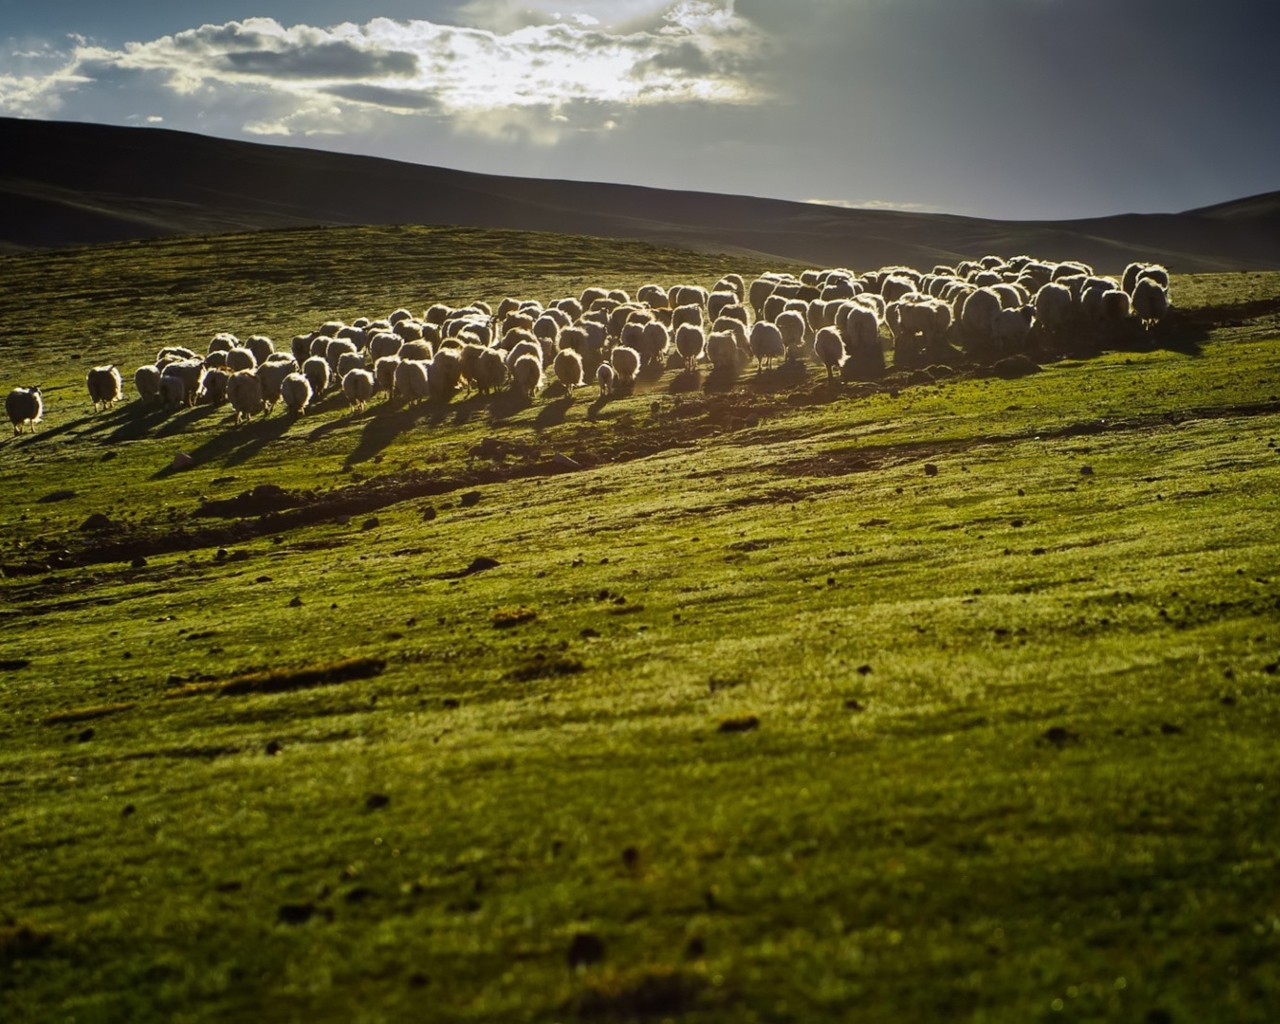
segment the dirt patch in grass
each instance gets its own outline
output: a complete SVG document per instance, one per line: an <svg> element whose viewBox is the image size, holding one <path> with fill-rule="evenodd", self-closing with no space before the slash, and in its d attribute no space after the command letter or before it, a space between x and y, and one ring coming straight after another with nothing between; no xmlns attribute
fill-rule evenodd
<svg viewBox="0 0 1280 1024"><path fill-rule="evenodd" d="M585 666L580 660L570 657L560 657L548 658L540 656L532 662L508 672L508 678L522 682L577 674L585 671Z"/></svg>
<svg viewBox="0 0 1280 1024"><path fill-rule="evenodd" d="M54 937L52 932L27 922L16 922L0 927L0 964L9 964L18 960L39 958L48 955L54 946Z"/></svg>
<svg viewBox="0 0 1280 1024"><path fill-rule="evenodd" d="M511 628L522 623L533 621L538 617L538 612L534 609L522 606L496 609L491 615L491 621L494 626L501 629Z"/></svg>
<svg viewBox="0 0 1280 1024"><path fill-rule="evenodd" d="M356 658L301 668L270 670L240 675L229 679L196 682L168 691L165 698L180 698L210 694L221 696L280 693L374 677L385 671L386 661L380 658Z"/></svg>
<svg viewBox="0 0 1280 1024"><path fill-rule="evenodd" d="M700 994L706 986L706 980L699 974L664 966L651 966L625 971L607 971L589 980L586 987L567 1008L586 1018L610 1020L660 1019L677 1017L693 1010Z"/></svg>

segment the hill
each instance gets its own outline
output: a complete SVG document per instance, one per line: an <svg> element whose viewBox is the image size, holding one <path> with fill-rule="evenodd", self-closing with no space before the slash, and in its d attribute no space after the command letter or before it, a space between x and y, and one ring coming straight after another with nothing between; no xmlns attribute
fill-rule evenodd
<svg viewBox="0 0 1280 1024"><path fill-rule="evenodd" d="M331 393L298 419L276 413L236 426L224 405L165 411L132 400L91 412L83 377L93 361L133 368L173 341L202 346L216 329L288 337L325 319L512 295L547 301L589 285L714 280L759 263L627 242L468 228L322 227L0 256L0 350L5 382L46 384L47 418L35 434L0 438L0 987L5 1023L49 1020L762 1021L1271 1021L1280 1002L1278 865L1280 604L1280 274L1176 276L1168 331L1014 380L935 370L873 383L829 382L812 363L718 380L656 368L629 394L462 395L409 408L378 398L361 414Z"/></svg>
<svg viewBox="0 0 1280 1024"><path fill-rule="evenodd" d="M1124 216L1061 222L1005 222L943 215L844 209L775 200L595 183L491 176L367 157L224 140L173 131L0 118L0 148L6 155L0 175L0 243L11 248L78 245L131 239L329 224L432 224L521 229L642 240L696 250L751 255L824 266L930 265L989 253L1031 252L1052 259L1082 258L1112 273L1134 258L1161 260L1177 272L1280 268L1280 193L1182 214Z"/></svg>

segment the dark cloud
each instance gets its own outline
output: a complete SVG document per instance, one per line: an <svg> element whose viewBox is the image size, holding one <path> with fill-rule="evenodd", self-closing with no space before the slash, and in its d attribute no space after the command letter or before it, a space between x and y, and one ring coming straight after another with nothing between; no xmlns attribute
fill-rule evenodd
<svg viewBox="0 0 1280 1024"><path fill-rule="evenodd" d="M324 90L327 94L343 99L398 110L431 113L442 113L442 107L437 97L432 93L420 90L397 89L365 84L353 83L334 87Z"/></svg>
<svg viewBox="0 0 1280 1024"><path fill-rule="evenodd" d="M305 79L349 78L354 79L395 76L407 77L418 73L418 58L412 53L359 48L342 40L306 45L283 50L265 49L232 51L221 55L219 59L227 68L238 72L260 74L275 77Z"/></svg>

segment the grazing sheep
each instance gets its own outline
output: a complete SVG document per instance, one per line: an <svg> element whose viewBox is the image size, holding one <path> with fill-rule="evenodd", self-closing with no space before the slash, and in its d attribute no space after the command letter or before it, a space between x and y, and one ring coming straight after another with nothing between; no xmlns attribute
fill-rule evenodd
<svg viewBox="0 0 1280 1024"><path fill-rule="evenodd" d="M764 302L762 316L758 315L758 319L763 319L770 322L776 321L777 316L786 310L787 298L779 294L775 290L775 293L770 295Z"/></svg>
<svg viewBox="0 0 1280 1024"><path fill-rule="evenodd" d="M704 333L700 325L685 323L678 327L675 333L675 344L676 350L683 360L686 371L692 371L696 369L698 363L704 356L706 341Z"/></svg>
<svg viewBox="0 0 1280 1024"><path fill-rule="evenodd" d="M912 292L916 291L916 283L906 276L895 274L884 279L878 292L888 302L893 302Z"/></svg>
<svg viewBox="0 0 1280 1024"><path fill-rule="evenodd" d="M835 370L841 366L845 358L844 341L839 331L833 326L820 328L815 338L814 347L815 354L820 362L826 367L829 380L833 379Z"/></svg>
<svg viewBox="0 0 1280 1024"><path fill-rule="evenodd" d="M196 400L215 406L222 404L226 399L227 383L231 375L226 369L222 368L207 369L202 379L200 391Z"/></svg>
<svg viewBox="0 0 1280 1024"><path fill-rule="evenodd" d="M265 409L267 413L271 412L281 397L281 387L283 379L298 370L291 357L285 356L284 359L270 358L260 364L255 372L261 383Z"/></svg>
<svg viewBox="0 0 1280 1024"><path fill-rule="evenodd" d="M429 366L426 362L414 360L408 361L397 360L393 365L392 386L396 395L407 404L413 404L426 400L429 396ZM382 367L384 360L379 360L378 368ZM388 363L392 357L384 357Z"/></svg>
<svg viewBox="0 0 1280 1024"><path fill-rule="evenodd" d="M714 322L712 329L714 333L729 333L733 336L738 347L750 353L746 324L734 318L723 316Z"/></svg>
<svg viewBox="0 0 1280 1024"><path fill-rule="evenodd" d="M218 368L221 369L226 369L228 364L228 357L229 353L224 351L218 351L205 356L203 361L206 369Z"/></svg>
<svg viewBox="0 0 1280 1024"><path fill-rule="evenodd" d="M607 362L603 362L597 367L596 374L596 379L599 390L599 397L602 398L609 396L612 392L615 379L615 371L611 364Z"/></svg>
<svg viewBox="0 0 1280 1024"><path fill-rule="evenodd" d="M182 380L184 388L184 403L189 406L193 406L199 392L204 372L204 367L202 361L198 359L170 362L162 371L162 377L177 377Z"/></svg>
<svg viewBox="0 0 1280 1024"><path fill-rule="evenodd" d="M1101 297L1101 312L1103 321L1110 327L1119 329L1132 315L1130 294L1122 289L1112 289L1104 292Z"/></svg>
<svg viewBox="0 0 1280 1024"><path fill-rule="evenodd" d="M393 324L390 331L403 341L419 340L425 337L428 325L414 320L402 320ZM433 333L438 333L433 327Z"/></svg>
<svg viewBox="0 0 1280 1024"><path fill-rule="evenodd" d="M710 294L706 306L709 320L713 321L723 315L723 310L728 307L737 305L739 300L737 294L731 291L718 291Z"/></svg>
<svg viewBox="0 0 1280 1024"><path fill-rule="evenodd" d="M371 365L367 358L367 352L363 351L345 352L339 356L336 372L339 377L344 377L346 373L353 369L368 369Z"/></svg>
<svg viewBox="0 0 1280 1024"><path fill-rule="evenodd" d="M461 354L457 349L441 348L431 360L428 380L430 395L434 400L448 402L458 388L462 375L462 365Z"/></svg>
<svg viewBox="0 0 1280 1024"><path fill-rule="evenodd" d="M405 342L395 333L379 331L371 335L368 347L370 359L375 363L383 357L397 355Z"/></svg>
<svg viewBox="0 0 1280 1024"><path fill-rule="evenodd" d="M452 311L450 307L440 303L436 303L429 307L424 313L422 319L424 323L431 324L437 326L441 325L448 317ZM394 327L394 321L390 321Z"/></svg>
<svg viewBox="0 0 1280 1024"><path fill-rule="evenodd" d="M979 344L990 339L992 323L1003 307L1000 296L989 288L980 288L966 298L960 316L960 328L971 344Z"/></svg>
<svg viewBox="0 0 1280 1024"><path fill-rule="evenodd" d="M290 350L296 363L300 366L311 355L311 345L316 335L312 333L295 335L291 341Z"/></svg>
<svg viewBox="0 0 1280 1024"><path fill-rule="evenodd" d="M24 426L29 424L34 434L36 425L42 417L43 407L41 392L38 386L14 388L6 397L6 412L13 426L14 435L22 435Z"/></svg>
<svg viewBox="0 0 1280 1024"><path fill-rule="evenodd" d="M404 342L396 353L402 361L421 361L428 362L433 358L434 350L432 344L423 340Z"/></svg>
<svg viewBox="0 0 1280 1024"><path fill-rule="evenodd" d="M1167 293L1170 287L1170 278L1168 270L1159 264L1150 264L1143 268L1137 275L1137 280L1148 279L1156 281Z"/></svg>
<svg viewBox="0 0 1280 1024"><path fill-rule="evenodd" d="M1031 329L1034 324L1034 307L1029 304L1015 308L1003 309L993 317L990 328L991 337L999 352L1005 355L1025 353Z"/></svg>
<svg viewBox="0 0 1280 1024"><path fill-rule="evenodd" d="M563 348L570 348L576 351L585 358L589 351L589 339L587 330L583 327L575 325L562 329L558 338L558 347Z"/></svg>
<svg viewBox="0 0 1280 1024"><path fill-rule="evenodd" d="M724 275L715 285L713 291L731 291L737 296L737 300L740 304L745 297L746 289L744 279L736 273Z"/></svg>
<svg viewBox="0 0 1280 1024"><path fill-rule="evenodd" d="M245 370L232 373L227 382L227 398L235 413L235 424L239 425L242 421L263 413L265 407L262 392L261 383L254 371Z"/></svg>
<svg viewBox="0 0 1280 1024"><path fill-rule="evenodd" d="M1167 314L1169 306L1168 293L1154 277L1140 277L1136 282L1132 299L1132 309L1144 328L1150 330Z"/></svg>
<svg viewBox="0 0 1280 1024"><path fill-rule="evenodd" d="M1068 327L1073 311L1073 301L1070 288L1058 283L1047 283L1036 293L1034 308L1036 320L1044 331L1051 335L1058 335Z"/></svg>
<svg viewBox="0 0 1280 1024"><path fill-rule="evenodd" d="M884 353L879 336L879 319L872 306L859 302L853 302L843 313L843 326L838 316L837 329L841 334L844 343L846 358L841 368L842 378L858 380L874 380L883 375L885 368Z"/></svg>
<svg viewBox="0 0 1280 1024"><path fill-rule="evenodd" d="M701 327L702 323L702 307L695 304L685 304L674 308L671 327L674 332L678 332L681 326L690 325Z"/></svg>
<svg viewBox="0 0 1280 1024"><path fill-rule="evenodd" d="M305 414L305 409L311 400L312 394L310 384L306 376L298 372L291 372L280 382L280 395L283 403L290 414L295 416Z"/></svg>
<svg viewBox="0 0 1280 1024"><path fill-rule="evenodd" d="M181 376L162 374L159 384L159 396L163 407L167 409L175 409L187 404L187 395L185 383Z"/></svg>
<svg viewBox="0 0 1280 1024"><path fill-rule="evenodd" d="M239 346L239 342L235 335L228 332L220 332L213 337L210 341L207 348L207 354L211 354L215 352L226 352Z"/></svg>
<svg viewBox="0 0 1280 1024"><path fill-rule="evenodd" d="M329 338L336 338L341 330L346 326L344 322L335 320L326 322L319 327L317 333L322 336Z"/></svg>
<svg viewBox="0 0 1280 1024"><path fill-rule="evenodd" d="M625 385L633 384L641 366L641 359L639 353L634 349L624 346L619 346L614 348L610 354L610 362L615 373L615 378L618 383Z"/></svg>
<svg viewBox="0 0 1280 1024"><path fill-rule="evenodd" d="M739 367L739 348L734 334L727 332L714 332L707 338L706 345L707 357L714 371L721 373L736 373Z"/></svg>
<svg viewBox="0 0 1280 1024"><path fill-rule="evenodd" d="M326 360L319 356L313 356L304 361L300 371L306 376L311 387L313 400L319 398L329 387L331 374L329 366Z"/></svg>
<svg viewBox="0 0 1280 1024"><path fill-rule="evenodd" d="M671 346L671 335L666 325L657 320L643 325L642 326L639 338L633 342L624 337L622 341L623 346L633 348L640 354L642 365L663 365Z"/></svg>
<svg viewBox="0 0 1280 1024"><path fill-rule="evenodd" d="M669 304L673 309L688 305L703 307L707 305L709 296L707 290L699 286L687 285L675 285L668 290Z"/></svg>
<svg viewBox="0 0 1280 1024"><path fill-rule="evenodd" d="M268 336L255 335L248 338L243 346L250 351L259 365L263 364L275 351L274 343Z"/></svg>
<svg viewBox="0 0 1280 1024"><path fill-rule="evenodd" d="M245 348L235 348L226 353L226 368L232 372L236 372L256 369L257 361L252 352Z"/></svg>
<svg viewBox="0 0 1280 1024"><path fill-rule="evenodd" d="M510 365L512 388L530 401L543 384L543 366L540 357L525 353L518 356Z"/></svg>
<svg viewBox="0 0 1280 1024"><path fill-rule="evenodd" d="M752 327L749 337L750 350L757 361L757 370L766 365L771 366L774 360L782 359L786 354L786 346L782 334L777 325L767 320L758 320Z"/></svg>
<svg viewBox="0 0 1280 1024"><path fill-rule="evenodd" d="M489 394L497 390L504 384L506 377L506 365L501 350L485 347L480 354L473 379L473 383L481 394Z"/></svg>
<svg viewBox="0 0 1280 1024"><path fill-rule="evenodd" d="M778 314L774 322L782 335L787 352L787 359L793 359L797 357L803 345L806 327L805 317L798 310L788 309Z"/></svg>
<svg viewBox="0 0 1280 1024"><path fill-rule="evenodd" d="M509 373L516 361L523 356L528 355L538 359L539 363L543 365L543 350L541 344L535 340L527 339L521 339L506 353L505 362Z"/></svg>
<svg viewBox="0 0 1280 1024"><path fill-rule="evenodd" d="M85 381L96 412L101 404L102 411L106 411L122 397L123 385L120 373L114 365L92 367Z"/></svg>
<svg viewBox="0 0 1280 1024"><path fill-rule="evenodd" d="M591 309L594 303L600 300L607 298L608 294L607 290L597 287L588 287L582 292L579 298L579 302L583 309Z"/></svg>
<svg viewBox="0 0 1280 1024"><path fill-rule="evenodd" d="M396 369L402 361L395 355L381 357L375 361L373 371L377 389L385 393L388 401L392 398L395 388L394 382Z"/></svg>
<svg viewBox="0 0 1280 1024"><path fill-rule="evenodd" d="M669 294L662 286L655 284L647 284L638 289L636 297L637 301L645 304L653 308L668 308L670 304Z"/></svg>
<svg viewBox="0 0 1280 1024"><path fill-rule="evenodd" d="M401 321L413 319L413 315L410 310L403 308L399 308L390 313L386 318L393 326Z"/></svg>
<svg viewBox="0 0 1280 1024"><path fill-rule="evenodd" d="M324 356L332 371L337 375L340 360L344 353L355 353L357 349L353 342L347 339L335 339L328 340L325 347Z"/></svg>
<svg viewBox="0 0 1280 1024"><path fill-rule="evenodd" d="M172 362L182 360L194 360L199 358L197 354L191 350L181 346L169 346L161 349L157 355L156 364L162 371L166 365Z"/></svg>
<svg viewBox="0 0 1280 1024"><path fill-rule="evenodd" d="M148 364L140 367L135 371L134 379L135 387L141 400L145 403L149 403L158 398L159 394L159 383L161 376L161 371L153 365Z"/></svg>
<svg viewBox="0 0 1280 1024"><path fill-rule="evenodd" d="M373 395L375 383L372 373L364 369L351 369L342 379L342 387L343 393L347 400L349 408L354 408L356 412L363 413L369 400Z"/></svg>
<svg viewBox="0 0 1280 1024"><path fill-rule="evenodd" d="M553 371L557 380L565 387L567 394L572 395L574 387L581 386L584 382L583 362L580 355L573 349L562 349L554 356Z"/></svg>

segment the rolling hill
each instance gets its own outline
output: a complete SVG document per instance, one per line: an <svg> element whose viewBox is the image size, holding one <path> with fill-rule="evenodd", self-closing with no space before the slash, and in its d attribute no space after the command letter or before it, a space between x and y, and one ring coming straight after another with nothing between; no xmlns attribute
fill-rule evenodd
<svg viewBox="0 0 1280 1024"><path fill-rule="evenodd" d="M946 215L845 209L776 200L597 183L492 176L368 157L223 140L183 132L0 118L0 246L9 250L105 243L189 234L210 234L317 225L418 223L533 230L641 240L695 250L858 267L903 263L917 266L991 252L1032 252L1051 259L1086 259L1102 270L1116 271L1134 257L1161 259L1176 272L1280 269L1280 192L1178 214L1128 215L1072 221L996 221Z"/></svg>

